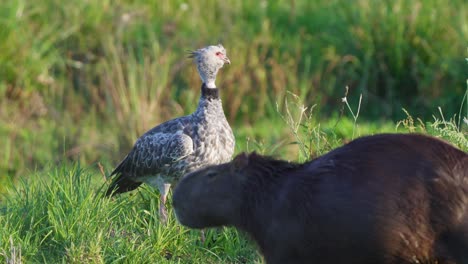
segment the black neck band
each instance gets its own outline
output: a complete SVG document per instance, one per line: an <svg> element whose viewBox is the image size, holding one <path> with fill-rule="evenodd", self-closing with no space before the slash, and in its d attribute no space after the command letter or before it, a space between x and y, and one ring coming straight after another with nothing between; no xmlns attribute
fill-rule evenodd
<svg viewBox="0 0 468 264"><path fill-rule="evenodd" d="M210 88L206 87L205 83L203 83L201 89L202 97L209 100L218 99L219 99L219 92L218 88Z"/></svg>

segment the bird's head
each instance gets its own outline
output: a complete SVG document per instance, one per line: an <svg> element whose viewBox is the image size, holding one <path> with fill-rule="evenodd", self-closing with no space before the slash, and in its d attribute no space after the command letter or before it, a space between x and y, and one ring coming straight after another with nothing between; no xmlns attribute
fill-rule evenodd
<svg viewBox="0 0 468 264"><path fill-rule="evenodd" d="M190 52L189 57L193 59L197 66L198 71L201 79L204 84L209 88L216 88L215 82L217 73L220 68L222 68L225 63L230 64L230 61L226 54L225 48L220 44L216 45L210 46Z"/></svg>

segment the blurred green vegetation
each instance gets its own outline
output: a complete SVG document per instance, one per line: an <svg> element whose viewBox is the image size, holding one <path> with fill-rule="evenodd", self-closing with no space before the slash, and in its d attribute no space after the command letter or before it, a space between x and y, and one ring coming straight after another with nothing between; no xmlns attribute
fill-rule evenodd
<svg viewBox="0 0 468 264"><path fill-rule="evenodd" d="M267 153L278 153L289 159L301 159L321 152L313 149L320 141L310 142L311 148L299 155L300 146L279 113L285 113L289 91L297 96L295 101L315 111L304 133L316 140L322 132L337 139L327 145L331 148L353 137L355 127L351 116L341 101L347 85L349 89L348 99L356 106L359 95L363 95L357 135L395 130L395 122L407 118L403 107L414 116L433 123L432 114L441 119L437 106L443 109L443 118L454 118L458 131L463 129L460 117L468 115L461 105L466 89L467 67L465 60L468 37L468 3L464 0L443 1L439 0L407 0L384 1L370 0L340 1L336 0L242 1L191 0L187 1L149 0L30 1L12 0L0 4L0 142L3 149L0 155L0 185L4 186L7 178L26 175L27 171L68 161L80 161L84 164L103 163L108 171L128 151L138 136L161 121L192 112L198 101L200 81L195 68L186 57L186 50L220 42L225 46L233 64L220 71L218 82L224 102L225 111L237 137L237 151L256 150Z"/></svg>

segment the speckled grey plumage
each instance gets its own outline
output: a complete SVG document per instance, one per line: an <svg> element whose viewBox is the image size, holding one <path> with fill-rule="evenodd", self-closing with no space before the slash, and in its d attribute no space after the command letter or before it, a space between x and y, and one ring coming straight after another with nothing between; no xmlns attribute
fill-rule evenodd
<svg viewBox="0 0 468 264"><path fill-rule="evenodd" d="M196 111L190 115L177 118L163 123L148 131L138 139L130 152L111 174L111 176L116 175L106 194L109 195L132 190L136 188L144 181L163 191L162 183L175 183L185 174L207 165L218 164L229 161L233 155L235 142L233 132L227 121L222 107L222 103L214 84L217 72L226 63L231 63L225 55L225 51L222 45L208 47L191 53L203 82L201 91L202 93ZM222 55L211 56L222 51ZM208 88L206 83L210 84L214 88Z"/></svg>

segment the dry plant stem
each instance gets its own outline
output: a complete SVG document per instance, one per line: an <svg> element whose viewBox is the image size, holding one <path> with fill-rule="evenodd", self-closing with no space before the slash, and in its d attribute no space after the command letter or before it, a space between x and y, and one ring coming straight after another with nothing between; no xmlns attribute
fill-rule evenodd
<svg viewBox="0 0 468 264"><path fill-rule="evenodd" d="M353 132L352 137L354 140L356 127L358 117L359 117L360 110L362 99L362 92L360 95L357 111L355 115L349 104L347 100L347 95L350 87L346 86L345 97L342 98L342 102L344 102L348 108L352 115L354 120L353 125Z"/></svg>
<svg viewBox="0 0 468 264"><path fill-rule="evenodd" d="M285 97L285 106L286 116L280 113L279 106L276 102L277 111L282 120L287 124L294 136L299 146L300 150L304 156L308 156L308 152L305 146L306 145L302 138L299 134L299 128L302 123L303 118L308 108L301 104L296 104L300 110L298 116L294 117L290 110L289 101ZM288 91L288 94L294 97L298 101L300 100L298 96Z"/></svg>
<svg viewBox="0 0 468 264"><path fill-rule="evenodd" d="M462 126L462 122L461 124L462 118L462 113L465 102L468 100L468 78L467 80L467 87L461 103L458 115L458 122L457 126L458 132L461 132ZM463 122L467 125L468 125L468 103L466 109L466 114L463 118Z"/></svg>

